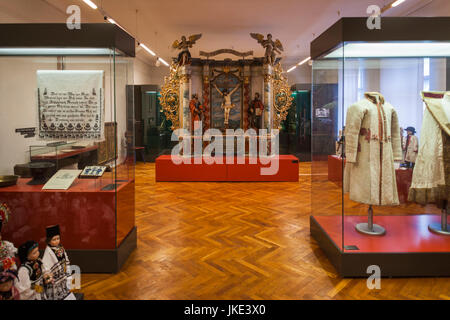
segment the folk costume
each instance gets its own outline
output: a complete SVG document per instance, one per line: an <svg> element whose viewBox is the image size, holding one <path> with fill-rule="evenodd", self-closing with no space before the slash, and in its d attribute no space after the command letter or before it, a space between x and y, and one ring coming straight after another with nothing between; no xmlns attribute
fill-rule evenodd
<svg viewBox="0 0 450 320"><path fill-rule="evenodd" d="M399 123L397 114L394 108L390 103L386 102L380 93L368 92L363 100L359 101L348 108L345 129L346 164L344 174L344 192L350 192L350 200L370 205L399 205L394 164L394 160L402 161L402 152Z"/></svg>
<svg viewBox="0 0 450 320"><path fill-rule="evenodd" d="M405 152L404 157L404 161L408 166L409 167L414 167L416 160L418 152L419 144L417 136L413 135L415 134L415 128L411 127L406 128L407 133L409 131L414 133L412 135L408 134L407 135L404 139L403 144L403 149Z"/></svg>
<svg viewBox="0 0 450 320"><path fill-rule="evenodd" d="M434 203L440 208L444 208L445 202L450 203L450 92L422 92L422 96L426 106L423 119L421 131L419 150L413 174L412 182L407 200L421 204Z"/></svg>
<svg viewBox="0 0 450 320"><path fill-rule="evenodd" d="M53 279L53 283L48 286L47 293L49 299L54 300L75 300L75 296L70 291L70 287L69 283L71 282L70 273L70 262L66 252L62 245L52 246L48 243L43 256L42 261L46 269L52 273ZM54 237L60 234L60 227L57 225L46 228L46 234L48 242Z"/></svg>
<svg viewBox="0 0 450 320"><path fill-rule="evenodd" d="M17 270L16 261L15 257L17 253L17 249L15 247L11 242L5 241L1 238L1 231L3 226L8 222L10 215L10 211L7 205L4 203L0 205L0 271L2 270L6 271L7 270Z"/></svg>
<svg viewBox="0 0 450 320"><path fill-rule="evenodd" d="M45 291L44 276L48 271L45 267L41 259L39 258L33 261L28 260L28 254L33 250L38 247L38 243L34 241L28 241L19 247L19 256L21 263L18 273L18 279L17 288L20 294L21 300L46 300L47 298Z"/></svg>

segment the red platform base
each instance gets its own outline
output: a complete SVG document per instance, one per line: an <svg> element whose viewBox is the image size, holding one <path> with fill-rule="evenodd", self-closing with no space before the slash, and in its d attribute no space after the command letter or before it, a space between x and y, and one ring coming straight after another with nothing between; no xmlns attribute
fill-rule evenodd
<svg viewBox="0 0 450 320"><path fill-rule="evenodd" d="M358 233L355 229L356 223L367 222L367 216L344 216L344 222L342 216L312 216L310 220L311 235L325 252L342 277L367 277L367 266L376 265L380 267L382 276L398 277L407 276L450 276L450 237L433 233L428 230L428 225L433 222L440 222L440 216L432 215L409 215L407 216L376 216L373 222L384 227L387 233L383 236L371 236Z"/></svg>
<svg viewBox="0 0 450 320"><path fill-rule="evenodd" d="M290 155L280 155L278 158L278 165L274 162L266 164L262 164L259 158L251 158L247 157L238 159L238 157L229 158L223 157L222 165L217 163L209 164L206 162L212 158L189 158L190 164L185 163L175 164L170 155L164 155L156 158L156 182L164 182L162 181L170 182L180 181L196 182L203 181L207 182L218 181L238 182L242 181L267 182L297 182L299 177L298 157ZM274 174L262 174L261 168L274 168ZM174 159L180 161L185 158L178 156ZM243 164L238 163L238 160L244 161ZM198 165L194 161L202 161ZM251 164L251 159L257 164Z"/></svg>

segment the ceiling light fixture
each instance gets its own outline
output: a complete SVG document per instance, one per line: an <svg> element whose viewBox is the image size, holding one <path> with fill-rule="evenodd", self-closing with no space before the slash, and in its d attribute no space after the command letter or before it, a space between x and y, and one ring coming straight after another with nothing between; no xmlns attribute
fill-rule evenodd
<svg viewBox="0 0 450 320"><path fill-rule="evenodd" d="M94 10L98 8L97 5L90 0L83 0L83 2L84 2L88 5L93 9L94 9Z"/></svg>
<svg viewBox="0 0 450 320"><path fill-rule="evenodd" d="M395 2L391 4L391 7L395 7L406 1L407 0L399 0L395 1Z"/></svg>
<svg viewBox="0 0 450 320"><path fill-rule="evenodd" d="M294 66L287 70L288 73L294 70L295 68L296 70L297 65Z"/></svg>
<svg viewBox="0 0 450 320"><path fill-rule="evenodd" d="M156 56L156 54L150 49L145 45L141 43L139 43L139 47L140 46L153 56Z"/></svg>
<svg viewBox="0 0 450 320"><path fill-rule="evenodd" d="M158 58L158 61L162 62L162 63L168 67L169 67L169 65L166 61L161 58Z"/></svg>
<svg viewBox="0 0 450 320"><path fill-rule="evenodd" d="M312 58L310 57L307 58L297 64L297 66L303 65L303 64L307 62Z"/></svg>
<svg viewBox="0 0 450 320"><path fill-rule="evenodd" d="M131 35L131 33L119 24L107 14L107 12L102 8L98 8L97 5L90 0L83 0L83 3L84 2L94 9L98 9L100 12L104 17L105 21L107 21L112 24L116 25L126 32ZM145 45L141 43L136 39L137 43L138 41L138 46L140 46L146 50L147 52L153 56L156 56L156 53L154 52L149 48ZM156 63L160 62L169 67L169 65L166 61L161 58L157 57L157 59Z"/></svg>

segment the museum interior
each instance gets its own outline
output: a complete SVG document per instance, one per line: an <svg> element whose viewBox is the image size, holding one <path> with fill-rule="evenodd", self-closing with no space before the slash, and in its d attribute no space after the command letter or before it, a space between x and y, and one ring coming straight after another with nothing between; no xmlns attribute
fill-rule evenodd
<svg viewBox="0 0 450 320"><path fill-rule="evenodd" d="M166 0L0 0L0 300L277 300L450 299L450 51L450 0L268 0L250 1ZM369 286L368 277L377 275L382 286Z"/></svg>

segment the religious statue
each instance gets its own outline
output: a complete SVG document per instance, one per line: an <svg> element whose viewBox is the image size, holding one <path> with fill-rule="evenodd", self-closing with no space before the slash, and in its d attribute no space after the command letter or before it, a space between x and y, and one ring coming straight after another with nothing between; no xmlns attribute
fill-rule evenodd
<svg viewBox="0 0 450 320"><path fill-rule="evenodd" d="M193 48L192 47L195 43L195 42L201 38L202 34L194 34L196 35L191 35L188 41L185 36L182 36L181 41L175 40L173 44L172 43L172 48L176 49L181 50L178 56L177 62L179 66L185 65L190 63L191 55L189 51L189 48Z"/></svg>
<svg viewBox="0 0 450 320"><path fill-rule="evenodd" d="M194 123L197 121L202 121L203 107L200 103L199 99L197 94L193 94L191 99L189 105L191 116L191 133L194 134L194 128L195 130Z"/></svg>
<svg viewBox="0 0 450 320"><path fill-rule="evenodd" d="M248 111L250 119L250 126L256 130L262 129L261 128L261 121L263 110L264 110L264 106L260 98L260 94L256 91L254 99L250 103Z"/></svg>
<svg viewBox="0 0 450 320"><path fill-rule="evenodd" d="M276 39L276 41L272 41L272 35L270 34L267 35L267 40L266 38L265 40L263 35L258 33L250 33L250 36L258 41L265 49L265 63L272 65L274 65L276 61L276 53L281 54L282 51L284 51L283 47L280 41L281 40Z"/></svg>
<svg viewBox="0 0 450 320"><path fill-rule="evenodd" d="M236 106L231 102L231 98L234 92L239 88L240 84L238 83L234 89L230 92L229 93L227 88L226 88L222 91L218 88L216 84L212 84L217 91L223 98L222 104L221 107L224 111L224 124L225 128L228 128L230 110Z"/></svg>

